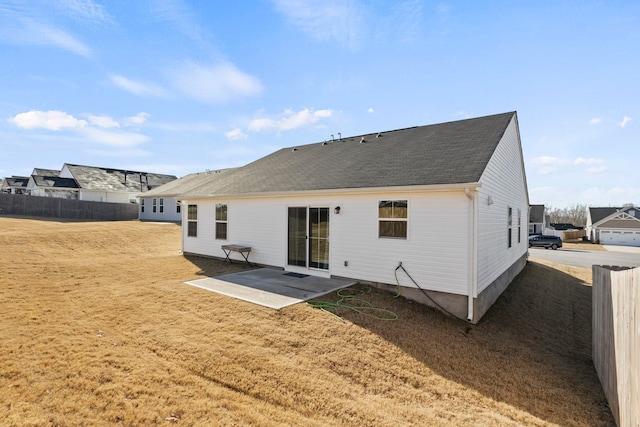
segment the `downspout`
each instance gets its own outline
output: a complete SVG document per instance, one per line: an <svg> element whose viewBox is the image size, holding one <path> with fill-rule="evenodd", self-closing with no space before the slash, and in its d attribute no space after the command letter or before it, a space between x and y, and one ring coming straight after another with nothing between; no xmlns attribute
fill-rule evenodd
<svg viewBox="0 0 640 427"><path fill-rule="evenodd" d="M468 309L467 320L471 322L474 316L474 294L477 265L477 227L476 214L477 192L471 193L469 187L465 187L465 194L470 201L469 218L470 242L468 253L468 263L469 267L468 278Z"/></svg>

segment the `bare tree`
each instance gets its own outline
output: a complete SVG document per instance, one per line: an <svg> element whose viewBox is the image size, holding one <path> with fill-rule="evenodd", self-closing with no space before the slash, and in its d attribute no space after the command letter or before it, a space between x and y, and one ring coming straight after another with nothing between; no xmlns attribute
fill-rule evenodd
<svg viewBox="0 0 640 427"><path fill-rule="evenodd" d="M587 218L587 206L582 204L575 204L566 208L562 209L551 207L551 206L547 208L547 214L549 215L551 223L568 223L577 226L585 227Z"/></svg>

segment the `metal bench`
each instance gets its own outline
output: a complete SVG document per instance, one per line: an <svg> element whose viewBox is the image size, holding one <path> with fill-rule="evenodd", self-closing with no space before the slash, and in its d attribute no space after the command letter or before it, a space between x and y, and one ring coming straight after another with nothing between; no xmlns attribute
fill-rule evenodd
<svg viewBox="0 0 640 427"><path fill-rule="evenodd" d="M245 265L253 266L248 260L251 251L251 247L233 244L228 245L222 245L221 247L226 256L225 261L224 259L223 265L227 263L227 260L231 265L232 261L230 255L233 251L241 254L245 261Z"/></svg>

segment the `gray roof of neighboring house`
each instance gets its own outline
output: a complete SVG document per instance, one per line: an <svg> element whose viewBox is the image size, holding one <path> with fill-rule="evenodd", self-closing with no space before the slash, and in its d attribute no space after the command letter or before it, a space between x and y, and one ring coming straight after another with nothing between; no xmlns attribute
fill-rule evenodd
<svg viewBox="0 0 640 427"><path fill-rule="evenodd" d="M46 169L38 168L34 168L32 174L32 175L47 176L59 176L60 172L59 170Z"/></svg>
<svg viewBox="0 0 640 427"><path fill-rule="evenodd" d="M622 207L590 207L589 210L590 211L591 223L594 224L615 213L622 209Z"/></svg>
<svg viewBox="0 0 640 427"><path fill-rule="evenodd" d="M117 169L86 166L70 164L65 164L77 182L80 189L114 192L145 192L178 178L176 176L144 172L132 171Z"/></svg>
<svg viewBox="0 0 640 427"><path fill-rule="evenodd" d="M478 182L503 135L516 113L510 112L496 115L384 132L368 134L336 140L282 149L242 167L236 168L204 185L182 193L183 197L200 197L271 192L308 191L313 190L472 183Z"/></svg>
<svg viewBox="0 0 640 427"><path fill-rule="evenodd" d="M146 197L176 197L189 191L191 191L202 186L207 186L212 182L235 169L224 169L222 170L209 171L190 174L165 184L140 195Z"/></svg>
<svg viewBox="0 0 640 427"><path fill-rule="evenodd" d="M529 212L529 222L532 223L542 223L544 222L545 210L545 205L530 205Z"/></svg>
<svg viewBox="0 0 640 427"><path fill-rule="evenodd" d="M4 178L4 184L8 187L22 187L26 188L29 180L29 177L16 176L11 176L13 177L8 177Z"/></svg>
<svg viewBox="0 0 640 427"><path fill-rule="evenodd" d="M51 188L63 190L63 189L72 190L77 190L78 186L76 182L73 178L62 178L58 176L50 176L32 175L31 179L32 178L37 186L41 188Z"/></svg>

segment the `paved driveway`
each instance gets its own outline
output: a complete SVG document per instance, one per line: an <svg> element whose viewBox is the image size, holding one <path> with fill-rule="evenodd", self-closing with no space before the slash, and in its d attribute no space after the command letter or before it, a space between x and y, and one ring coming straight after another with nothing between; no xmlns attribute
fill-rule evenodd
<svg viewBox="0 0 640 427"><path fill-rule="evenodd" d="M622 247L606 246L607 251L593 251L577 249L567 249L549 250L541 248L529 248L529 257L531 260L540 259L555 262L561 264L580 267L590 268L594 265L608 265L632 267L640 267L640 248L630 247Z"/></svg>

